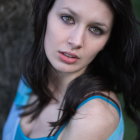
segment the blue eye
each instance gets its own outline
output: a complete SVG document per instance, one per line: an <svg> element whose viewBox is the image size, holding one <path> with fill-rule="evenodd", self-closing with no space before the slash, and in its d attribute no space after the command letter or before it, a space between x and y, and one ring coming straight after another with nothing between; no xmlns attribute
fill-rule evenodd
<svg viewBox="0 0 140 140"><path fill-rule="evenodd" d="M75 23L73 18L70 16L61 16L61 18L65 23L70 24L74 24Z"/></svg>
<svg viewBox="0 0 140 140"><path fill-rule="evenodd" d="M103 30L97 27L90 27L89 30L92 34L99 35L103 34Z"/></svg>

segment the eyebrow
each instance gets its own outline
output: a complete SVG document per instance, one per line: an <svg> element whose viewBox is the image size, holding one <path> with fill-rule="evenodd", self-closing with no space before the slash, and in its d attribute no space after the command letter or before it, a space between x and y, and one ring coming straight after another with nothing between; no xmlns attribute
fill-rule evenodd
<svg viewBox="0 0 140 140"><path fill-rule="evenodd" d="M67 10L72 14L78 17L77 13L70 9L70 8L65 7L61 9Z"/></svg>
<svg viewBox="0 0 140 140"><path fill-rule="evenodd" d="M101 26L102 27L106 27L108 29L109 28L106 24L98 22L94 22L93 25Z"/></svg>
<svg viewBox="0 0 140 140"><path fill-rule="evenodd" d="M99 22L92 22L91 25L94 25L102 27L106 27L108 30L109 28L106 24ZM79 18L78 14L69 8L67 7L65 7L61 9L66 10L67 10L73 15Z"/></svg>

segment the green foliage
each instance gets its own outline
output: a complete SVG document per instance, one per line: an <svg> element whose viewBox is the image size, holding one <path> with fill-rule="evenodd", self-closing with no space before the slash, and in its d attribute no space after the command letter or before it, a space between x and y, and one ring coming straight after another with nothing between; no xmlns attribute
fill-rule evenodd
<svg viewBox="0 0 140 140"><path fill-rule="evenodd" d="M135 140L136 139L137 131L135 123L128 117L124 109L124 103L123 98L121 93L119 96L118 96L122 106L123 114L124 122L125 126L124 130L125 130L124 136L124 140Z"/></svg>
<svg viewBox="0 0 140 140"><path fill-rule="evenodd" d="M140 0L133 0L132 2L133 4L135 13L139 20L140 18Z"/></svg>
<svg viewBox="0 0 140 140"><path fill-rule="evenodd" d="M125 125L125 129L124 140L135 140L137 133L137 131L136 126L132 120L131 121L129 117L128 119L128 117L125 113L124 111L124 117Z"/></svg>
<svg viewBox="0 0 140 140"><path fill-rule="evenodd" d="M131 121L129 117L128 119L128 117L124 111L124 117L125 125L125 129L124 140L135 140L137 132L136 126L132 120ZM140 0L132 0L133 5L135 14L138 19L140 20Z"/></svg>

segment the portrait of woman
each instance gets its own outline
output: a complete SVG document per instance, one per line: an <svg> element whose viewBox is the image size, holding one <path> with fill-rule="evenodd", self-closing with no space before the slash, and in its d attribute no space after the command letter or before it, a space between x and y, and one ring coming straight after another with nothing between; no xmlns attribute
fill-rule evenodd
<svg viewBox="0 0 140 140"><path fill-rule="evenodd" d="M33 3L34 29L34 42L32 47L26 55L21 78L19 84L16 97L3 130L3 140L123 140L124 136L125 128L122 110L122 106L119 97L120 94L123 98L126 111L132 120L134 120L139 129L140 122L140 118L138 114L140 107L139 101L140 99L140 90L139 86L140 78L140 62L139 55L140 51L139 36L139 24L134 15L132 5L130 0L45 0L34 0Z"/></svg>

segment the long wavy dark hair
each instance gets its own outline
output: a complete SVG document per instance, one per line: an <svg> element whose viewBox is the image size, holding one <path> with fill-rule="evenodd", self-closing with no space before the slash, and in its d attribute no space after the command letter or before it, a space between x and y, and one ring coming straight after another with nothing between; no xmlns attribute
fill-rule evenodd
<svg viewBox="0 0 140 140"><path fill-rule="evenodd" d="M140 50L139 41L140 37L138 29L139 24L135 17L133 13L133 9L130 0L102 0L108 4L114 13L114 23L110 37L104 48L89 65L85 73L73 80L69 85L65 94L65 96L60 109L63 111L63 115L55 122L51 122L51 124L54 128L58 126L59 127L70 120L75 113L77 107L80 103L82 101L90 95L89 93L95 93L95 95L97 91L113 91L117 94L122 94L124 101L125 105L125 109L128 114L136 123L139 128L140 124L140 118L137 112L140 108L140 86L138 85L140 82ZM50 10L53 7L55 0L34 0L33 4L34 24L34 43L32 47L28 53L26 57L23 73L24 78L26 79L26 83L32 88L33 94L37 95L37 100L31 104L30 104L25 107L31 107L31 109L23 113L23 115L27 115L32 114L32 120L34 120L40 113L43 109L45 107L49 104L52 99L56 100L54 95L48 87L48 74L50 74L50 70L52 70L53 75L56 75L54 70L50 68L51 66L45 54L44 47L44 40L47 22L47 17Z"/></svg>

